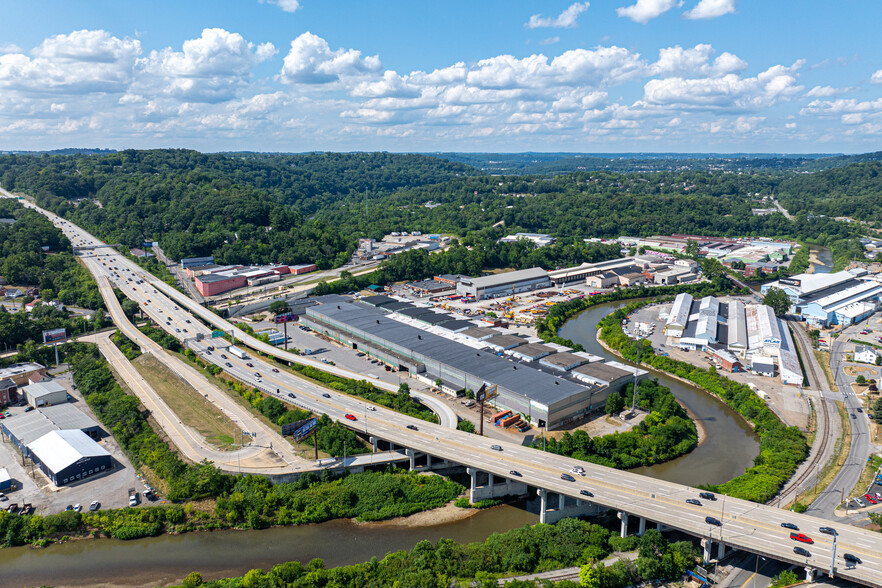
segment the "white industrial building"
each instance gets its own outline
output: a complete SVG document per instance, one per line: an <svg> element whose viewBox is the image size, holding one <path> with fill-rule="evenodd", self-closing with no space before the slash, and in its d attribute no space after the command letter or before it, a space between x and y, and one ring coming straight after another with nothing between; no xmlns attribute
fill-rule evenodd
<svg viewBox="0 0 882 588"><path fill-rule="evenodd" d="M550 287L552 284L547 271L539 267L476 278L465 278L456 285L457 295L472 297L476 300L508 296Z"/></svg>
<svg viewBox="0 0 882 588"><path fill-rule="evenodd" d="M34 408L45 406L49 406L66 403L68 396L66 389L55 381L42 381L30 385L23 388L28 404Z"/></svg>
<svg viewBox="0 0 882 588"><path fill-rule="evenodd" d="M761 290L764 295L772 288L783 290L791 300L790 312L800 317L812 326L828 327L832 325L852 325L866 318L878 310L882 296L882 281L878 275L868 275L866 270L860 268L827 274L801 274L763 285Z"/></svg>
<svg viewBox="0 0 882 588"><path fill-rule="evenodd" d="M111 454L79 429L50 431L28 445L28 452L31 459L56 486L66 485L100 473L113 468Z"/></svg>
<svg viewBox="0 0 882 588"><path fill-rule="evenodd" d="M705 349L716 355L727 368L738 369L736 365L750 365L752 371L773 376L777 364L779 377L786 384L800 385L804 380L792 338L785 324L775 316L771 308L764 305L746 305L739 301L721 302L715 297L708 296L696 301L690 294L681 293L676 298L667 319L665 330L666 335L674 339L674 344L685 350Z"/></svg>

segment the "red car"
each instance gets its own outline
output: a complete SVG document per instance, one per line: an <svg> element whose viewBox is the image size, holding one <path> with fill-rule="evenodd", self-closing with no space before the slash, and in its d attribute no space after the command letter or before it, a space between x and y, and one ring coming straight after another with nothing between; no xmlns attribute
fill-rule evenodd
<svg viewBox="0 0 882 588"><path fill-rule="evenodd" d="M804 543L813 544L813 540L809 537L804 534L792 532L790 534L790 538Z"/></svg>
<svg viewBox="0 0 882 588"><path fill-rule="evenodd" d="M874 497L869 494L865 494L864 496L871 504L875 504L878 502L877 501Z"/></svg>
<svg viewBox="0 0 882 588"><path fill-rule="evenodd" d="M347 419L351 421L356 421L357 419L354 415L350 414L346 414L345 417Z"/></svg>

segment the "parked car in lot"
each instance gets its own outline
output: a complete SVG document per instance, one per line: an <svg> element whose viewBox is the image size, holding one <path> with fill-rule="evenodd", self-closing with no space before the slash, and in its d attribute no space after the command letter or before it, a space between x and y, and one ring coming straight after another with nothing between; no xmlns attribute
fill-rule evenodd
<svg viewBox="0 0 882 588"><path fill-rule="evenodd" d="M78 503L73 506L73 510L76 512L81 512L82 510L82 506Z"/></svg>
<svg viewBox="0 0 882 588"><path fill-rule="evenodd" d="M4 493L0 492L0 501L7 501L8 499Z"/></svg>
<svg viewBox="0 0 882 588"><path fill-rule="evenodd" d="M861 508L862 508L866 505L859 499L861 498L853 498L854 502Z"/></svg>
<svg viewBox="0 0 882 588"><path fill-rule="evenodd" d="M100 502L96 500L90 504L89 510L92 511L97 511L100 507Z"/></svg>
<svg viewBox="0 0 882 588"><path fill-rule="evenodd" d="M790 539L794 540L809 544L813 544L813 540L808 536L802 533L790 532Z"/></svg>
<svg viewBox="0 0 882 588"><path fill-rule="evenodd" d="M876 499L868 493L864 495L864 498L871 504L876 504Z"/></svg>

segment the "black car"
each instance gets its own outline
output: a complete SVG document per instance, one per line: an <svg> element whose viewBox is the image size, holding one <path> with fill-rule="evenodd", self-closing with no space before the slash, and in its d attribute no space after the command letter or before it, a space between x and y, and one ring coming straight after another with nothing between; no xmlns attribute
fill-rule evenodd
<svg viewBox="0 0 882 588"><path fill-rule="evenodd" d="M561 474L560 478L563 480L573 482L575 481L575 478L569 474L565 473Z"/></svg>
<svg viewBox="0 0 882 588"><path fill-rule="evenodd" d="M580 494L586 496L592 497L594 496L593 493L586 489L582 489L581 491L580 489Z"/></svg>
<svg viewBox="0 0 882 588"><path fill-rule="evenodd" d="M324 393L322 396L325 398L331 398L331 395L327 393Z"/></svg>
<svg viewBox="0 0 882 588"><path fill-rule="evenodd" d="M291 398L296 398L296 396L292 393L288 393L287 396Z"/></svg>
<svg viewBox="0 0 882 588"><path fill-rule="evenodd" d="M698 506L702 506L702 504L699 500L695 499L686 499L685 503Z"/></svg>
<svg viewBox="0 0 882 588"><path fill-rule="evenodd" d="M232 364L230 362L226 362L225 365L227 367L232 367Z"/></svg>
<svg viewBox="0 0 882 588"><path fill-rule="evenodd" d="M819 527L819 532L830 535L837 536L839 536L838 535L837 531L833 528L829 527Z"/></svg>
<svg viewBox="0 0 882 588"><path fill-rule="evenodd" d="M518 471L512 470L508 473L510 473L510 475L520 477L522 476Z"/></svg>
<svg viewBox="0 0 882 588"><path fill-rule="evenodd" d="M800 547L794 547L793 550L795 554L800 555L806 557L811 557L811 555L809 551L804 548Z"/></svg>
<svg viewBox="0 0 882 588"><path fill-rule="evenodd" d="M718 526L722 526L722 522L719 520L713 517L709 516L705 518L706 523L711 525Z"/></svg>
<svg viewBox="0 0 882 588"><path fill-rule="evenodd" d="M708 492L701 492L700 494L699 492L699 497L703 499L714 501L716 500L714 493Z"/></svg>
<svg viewBox="0 0 882 588"><path fill-rule="evenodd" d="M781 522L781 527L789 529L798 531L799 530L798 526L792 523L786 522L782 523Z"/></svg>
<svg viewBox="0 0 882 588"><path fill-rule="evenodd" d="M418 431L418 428L414 425L410 424L405 427L411 430Z"/></svg>
<svg viewBox="0 0 882 588"><path fill-rule="evenodd" d="M853 564L860 564L863 562L858 557L852 554L848 553L844 553L843 555L843 559L848 563Z"/></svg>
<svg viewBox="0 0 882 588"><path fill-rule="evenodd" d="M856 412L863 413L863 409L859 407L855 409L858 411Z"/></svg>

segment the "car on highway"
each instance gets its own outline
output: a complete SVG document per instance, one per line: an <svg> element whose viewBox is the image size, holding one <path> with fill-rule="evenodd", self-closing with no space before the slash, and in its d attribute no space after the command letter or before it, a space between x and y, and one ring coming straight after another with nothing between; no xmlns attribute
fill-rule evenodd
<svg viewBox="0 0 882 588"><path fill-rule="evenodd" d="M790 539L794 540L809 544L813 544L813 540L808 536L802 533L790 532Z"/></svg>
<svg viewBox="0 0 882 588"><path fill-rule="evenodd" d="M569 474L568 473L564 473L560 475L560 479L567 481L574 482L575 478Z"/></svg>
<svg viewBox="0 0 882 588"><path fill-rule="evenodd" d="M804 548L797 546L793 547L793 552L799 555L806 557L811 557L811 553L807 550Z"/></svg>
<svg viewBox="0 0 882 588"><path fill-rule="evenodd" d="M709 492L699 492L699 497L703 499L715 501L716 499L715 495L713 493Z"/></svg>
<svg viewBox="0 0 882 588"><path fill-rule="evenodd" d="M491 445L490 448L495 451L503 451L503 448L499 445Z"/></svg>
<svg viewBox="0 0 882 588"><path fill-rule="evenodd" d="M272 371L275 373L279 373L279 370L276 368L272 368Z"/></svg>
<svg viewBox="0 0 882 588"><path fill-rule="evenodd" d="M819 532L830 535L836 536L838 535L837 531L833 528L829 527L819 527Z"/></svg>
<svg viewBox="0 0 882 588"><path fill-rule="evenodd" d="M699 500L690 498L691 499L686 499L685 503L697 506L702 506L702 504Z"/></svg>
<svg viewBox="0 0 882 588"><path fill-rule="evenodd" d="M357 419L354 415L350 414L345 414L345 418L351 421L357 421Z"/></svg>
<svg viewBox="0 0 882 588"><path fill-rule="evenodd" d="M322 396L325 398L331 398L331 395L327 393L323 393Z"/></svg>
<svg viewBox="0 0 882 588"><path fill-rule="evenodd" d="M856 409L858 413L863 413L863 409L861 407L857 407Z"/></svg>
<svg viewBox="0 0 882 588"><path fill-rule="evenodd" d="M510 475L520 477L523 475L521 473L515 470L510 470Z"/></svg>
<svg viewBox="0 0 882 588"><path fill-rule="evenodd" d="M575 466L569 471L578 475L584 476L585 474L584 468L580 466Z"/></svg>
<svg viewBox="0 0 882 588"><path fill-rule="evenodd" d="M850 415L852 419L856 419L857 418L855 413L851 413Z"/></svg>
<svg viewBox="0 0 882 588"><path fill-rule="evenodd" d="M414 425L410 424L405 427L411 430L417 431L420 429Z"/></svg>
<svg viewBox="0 0 882 588"><path fill-rule="evenodd" d="M591 497L595 496L589 490L585 489L581 489L580 492L580 494L586 496Z"/></svg>
<svg viewBox="0 0 882 588"><path fill-rule="evenodd" d="M180 333L181 331L181 329L177 328L176 327L175 332Z"/></svg>
<svg viewBox="0 0 882 588"><path fill-rule="evenodd" d="M254 377L259 378L261 378L262 377L260 373L258 372L254 372Z"/></svg>
<svg viewBox="0 0 882 588"><path fill-rule="evenodd" d="M843 558L846 562L853 565L862 563L861 559L854 555L849 553L844 553Z"/></svg>
<svg viewBox="0 0 882 588"><path fill-rule="evenodd" d="M221 354L221 356L220 357L224 359L228 359L228 358L225 354Z"/></svg>
<svg viewBox="0 0 882 588"><path fill-rule="evenodd" d="M232 364L229 362L225 362L225 366L228 367L232 367Z"/></svg>
<svg viewBox="0 0 882 588"><path fill-rule="evenodd" d="M246 365L248 367L254 367L252 363L251 362L247 362Z"/></svg>
<svg viewBox="0 0 882 588"><path fill-rule="evenodd" d="M781 522L781 527L796 531L800 530L799 529L798 526L792 523L788 522L783 522L782 524Z"/></svg>
<svg viewBox="0 0 882 588"><path fill-rule="evenodd" d="M704 521L708 524L716 526L722 526L722 522L719 520L713 517L707 516Z"/></svg>
<svg viewBox="0 0 882 588"><path fill-rule="evenodd" d="M376 411L376 408L372 406L368 405L367 407L366 405L366 410L371 411Z"/></svg>
<svg viewBox="0 0 882 588"><path fill-rule="evenodd" d="M291 398L296 398L296 395L292 393L288 393L287 396Z"/></svg>

